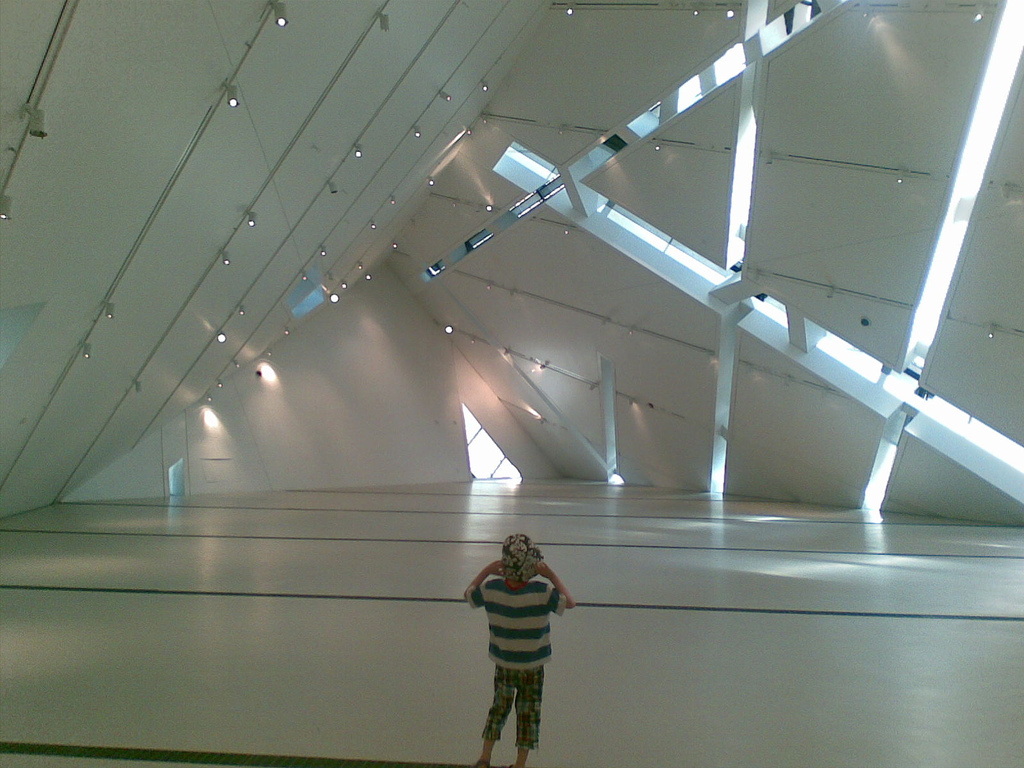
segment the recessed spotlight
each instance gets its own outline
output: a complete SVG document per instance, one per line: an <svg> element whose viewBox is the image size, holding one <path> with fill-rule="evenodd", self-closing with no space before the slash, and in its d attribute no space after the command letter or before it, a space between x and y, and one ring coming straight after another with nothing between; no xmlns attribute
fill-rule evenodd
<svg viewBox="0 0 1024 768"><path fill-rule="evenodd" d="M973 20L975 23L980 21L984 18L984 14L979 12L974 16Z"/></svg>
<svg viewBox="0 0 1024 768"><path fill-rule="evenodd" d="M365 275L365 279L368 281L372 279L372 275L368 273Z"/></svg>
<svg viewBox="0 0 1024 768"><path fill-rule="evenodd" d="M574 9L572 5L570 5L566 10L565 12L567 16L572 16L574 13Z"/></svg>
<svg viewBox="0 0 1024 768"><path fill-rule="evenodd" d="M482 81L484 82L481 82L481 90L485 92L489 91L489 85L486 81Z"/></svg>
<svg viewBox="0 0 1024 768"><path fill-rule="evenodd" d="M340 297L336 292L332 292L329 297L331 303L337 303L340 301Z"/></svg>
<svg viewBox="0 0 1024 768"><path fill-rule="evenodd" d="M363 155L361 144L357 143L354 148L354 156L357 158L361 158Z"/></svg>
<svg viewBox="0 0 1024 768"><path fill-rule="evenodd" d="M225 88L226 92L226 102L230 108L234 108L238 107L240 103L238 95L237 87L231 84L227 84Z"/></svg>
<svg viewBox="0 0 1024 768"><path fill-rule="evenodd" d="M321 246L320 251L320 255L321 257L325 257L327 256L327 252L324 246Z"/></svg>
<svg viewBox="0 0 1024 768"><path fill-rule="evenodd" d="M239 305L238 309L238 313L241 317L245 315L245 310L244 305Z"/></svg>
<svg viewBox="0 0 1024 768"><path fill-rule="evenodd" d="M493 211L493 205L489 204L488 203L485 207L486 211L489 212Z"/></svg>
<svg viewBox="0 0 1024 768"><path fill-rule="evenodd" d="M272 0L271 5L275 20L276 25L282 28L288 25L288 21L285 10L284 3L280 0Z"/></svg>
<svg viewBox="0 0 1024 768"><path fill-rule="evenodd" d="M347 289L348 286L347 281L342 281L339 287L343 290Z"/></svg>
<svg viewBox="0 0 1024 768"><path fill-rule="evenodd" d="M230 265L231 262L228 253L223 250L218 254L221 260L224 265Z"/></svg>
<svg viewBox="0 0 1024 768"><path fill-rule="evenodd" d="M227 335L223 332L219 332L216 336L216 340L220 343L225 343L227 339Z"/></svg>
<svg viewBox="0 0 1024 768"><path fill-rule="evenodd" d="M449 335L453 333L454 329L452 325L446 325L444 328L444 332Z"/></svg>
<svg viewBox="0 0 1024 768"><path fill-rule="evenodd" d="M378 227L377 226L374 220L371 219L369 225L371 229L375 229Z"/></svg>
<svg viewBox="0 0 1024 768"><path fill-rule="evenodd" d="M256 214L252 211L248 211L246 215L247 215L247 225L251 228L256 226Z"/></svg>
<svg viewBox="0 0 1024 768"><path fill-rule="evenodd" d="M428 180L428 186L434 186L436 182L435 181L433 177L429 177Z"/></svg>
<svg viewBox="0 0 1024 768"><path fill-rule="evenodd" d="M417 126L413 126L413 133L414 137L419 138L422 136L422 132L420 128Z"/></svg>
<svg viewBox="0 0 1024 768"><path fill-rule="evenodd" d="M90 343L84 343L82 347L82 356L87 359L91 358L91 354L92 350Z"/></svg>
<svg viewBox="0 0 1024 768"><path fill-rule="evenodd" d="M726 16L729 20L730 19L734 18L735 14L735 12L731 9L726 12Z"/></svg>
<svg viewBox="0 0 1024 768"><path fill-rule="evenodd" d="M393 242L392 244L392 248L395 249L399 248L398 247L398 243L397 242Z"/></svg>

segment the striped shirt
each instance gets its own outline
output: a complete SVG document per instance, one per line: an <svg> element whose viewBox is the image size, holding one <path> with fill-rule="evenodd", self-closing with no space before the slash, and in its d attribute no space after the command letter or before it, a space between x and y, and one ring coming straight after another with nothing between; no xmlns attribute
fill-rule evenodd
<svg viewBox="0 0 1024 768"><path fill-rule="evenodd" d="M519 589L510 588L503 578L494 578L473 589L466 590L465 597L473 608L485 607L488 618L490 631L489 657L499 666L511 669L532 669L547 663L551 655L549 613L562 615L566 607L566 597L553 586L543 581L531 581Z"/></svg>

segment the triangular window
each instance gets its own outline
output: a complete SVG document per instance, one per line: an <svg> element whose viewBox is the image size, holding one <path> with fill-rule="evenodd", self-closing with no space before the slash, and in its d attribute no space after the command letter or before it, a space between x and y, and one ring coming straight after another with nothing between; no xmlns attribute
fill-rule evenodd
<svg viewBox="0 0 1024 768"><path fill-rule="evenodd" d="M463 407L470 471L475 479L509 479L519 482L523 481L519 471L507 458L498 446L465 405Z"/></svg>

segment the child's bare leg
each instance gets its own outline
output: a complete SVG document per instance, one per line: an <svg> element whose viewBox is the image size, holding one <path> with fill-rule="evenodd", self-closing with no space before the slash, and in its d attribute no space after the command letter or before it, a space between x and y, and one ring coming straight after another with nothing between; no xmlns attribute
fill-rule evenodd
<svg viewBox="0 0 1024 768"><path fill-rule="evenodd" d="M492 753L495 743L493 740L485 740L483 743L483 748L478 762L483 762L489 765L490 763Z"/></svg>
<svg viewBox="0 0 1024 768"><path fill-rule="evenodd" d="M523 748L518 748L517 758L514 764L513 768L525 768L526 763L529 752L529 749Z"/></svg>

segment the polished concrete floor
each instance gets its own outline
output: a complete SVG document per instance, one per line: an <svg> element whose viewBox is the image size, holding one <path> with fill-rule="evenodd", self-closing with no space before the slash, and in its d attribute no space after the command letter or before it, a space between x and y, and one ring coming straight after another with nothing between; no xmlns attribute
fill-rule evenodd
<svg viewBox="0 0 1024 768"><path fill-rule="evenodd" d="M1024 763L1024 530L909 518L872 523L857 512L748 501L719 501L665 490L562 485L475 485L194 498L172 505L156 502L62 505L0 520L0 765L11 768L179 765L169 759L139 760L150 749L191 756L210 752L324 758L302 765L341 765L340 759L472 765L492 690L485 616L461 602L462 590L510 532L530 533L581 605L552 621L554 657L548 668L540 743L530 765L564 768L714 768L833 767L1020 768ZM514 721L495 752L495 766L513 759ZM107 758L70 757L72 746L108 747ZM13 744L33 744L47 754L12 754Z"/></svg>

